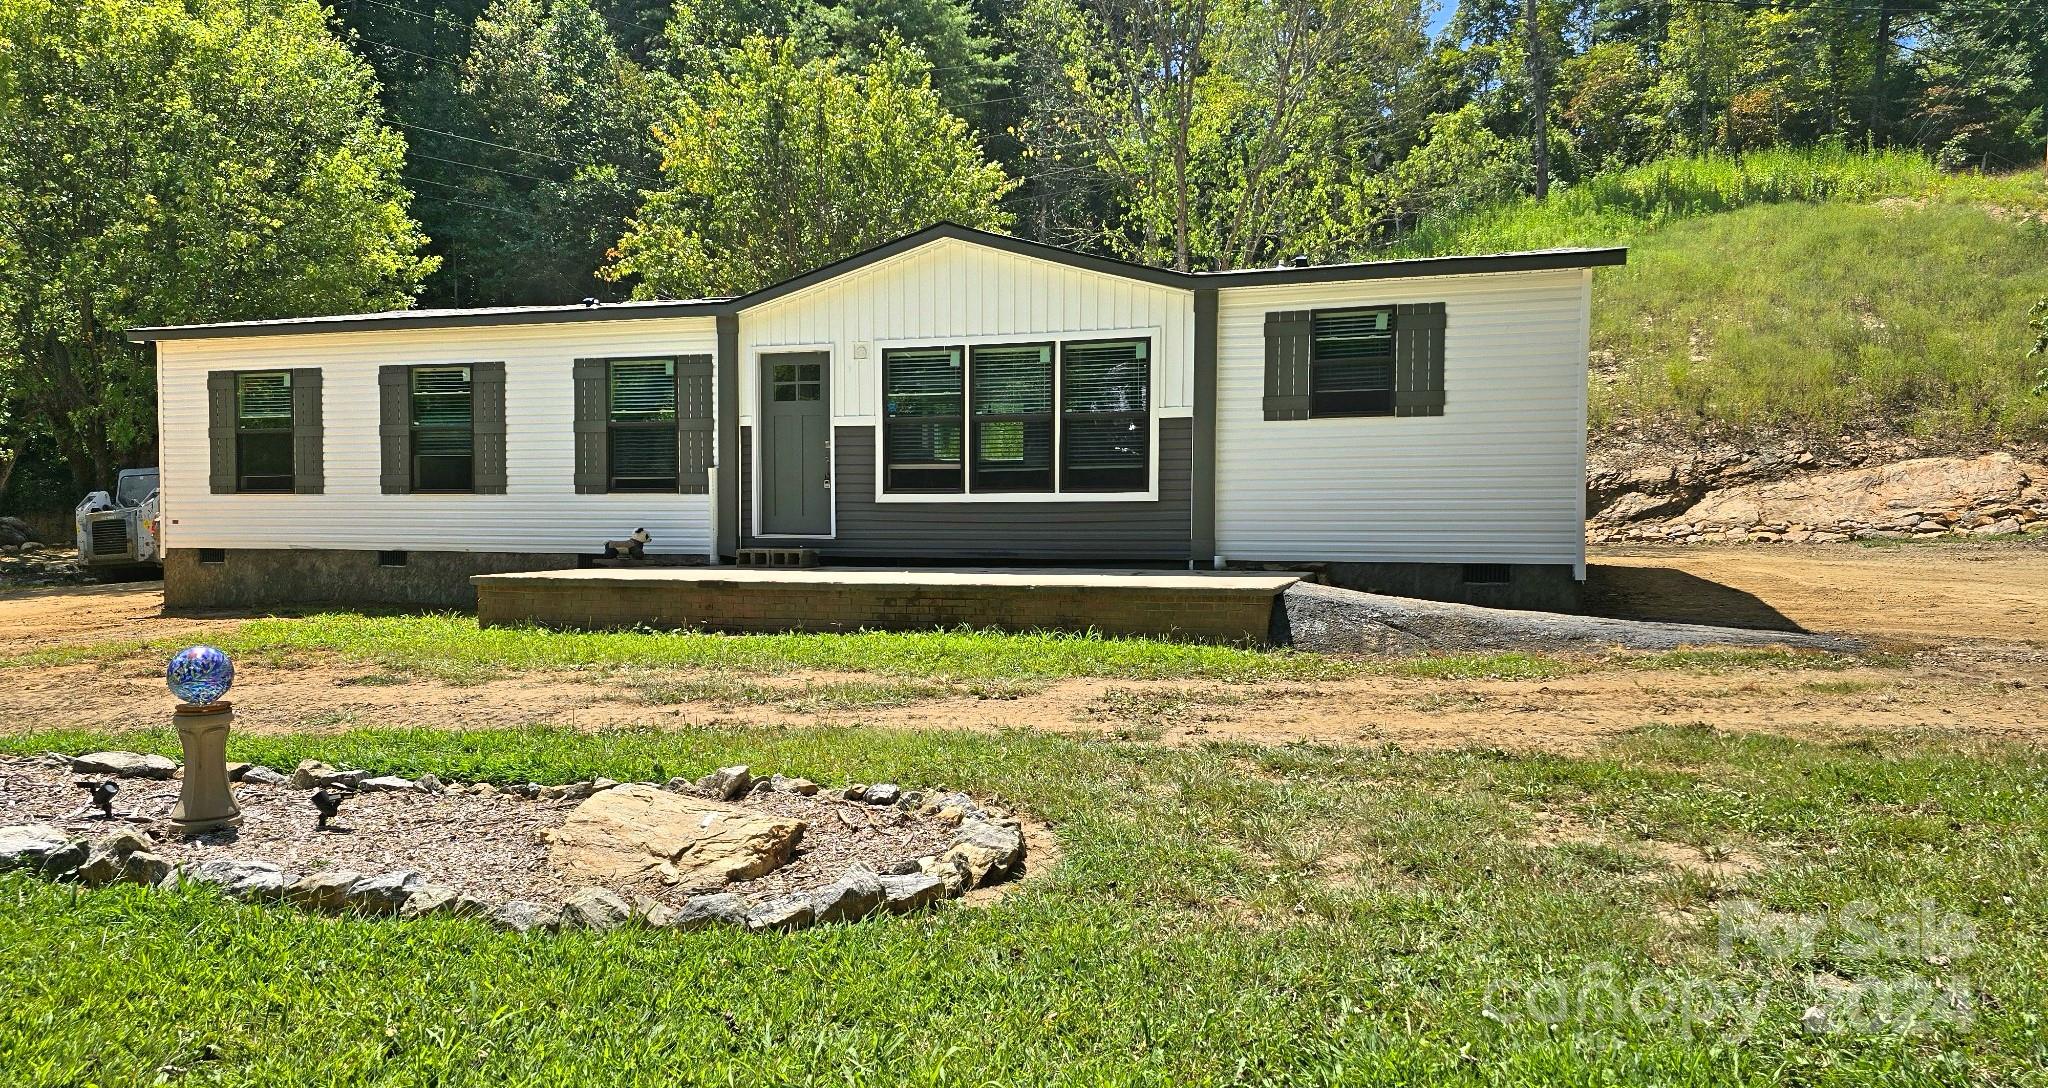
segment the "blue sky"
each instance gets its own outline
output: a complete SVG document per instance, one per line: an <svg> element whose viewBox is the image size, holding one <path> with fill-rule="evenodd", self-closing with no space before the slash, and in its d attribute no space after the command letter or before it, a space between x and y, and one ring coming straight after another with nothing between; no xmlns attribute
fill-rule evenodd
<svg viewBox="0 0 2048 1088"><path fill-rule="evenodd" d="M1433 36L1440 32L1449 21L1455 10L1456 5L1454 0L1443 0L1438 9L1430 19L1428 27L1429 33Z"/></svg>

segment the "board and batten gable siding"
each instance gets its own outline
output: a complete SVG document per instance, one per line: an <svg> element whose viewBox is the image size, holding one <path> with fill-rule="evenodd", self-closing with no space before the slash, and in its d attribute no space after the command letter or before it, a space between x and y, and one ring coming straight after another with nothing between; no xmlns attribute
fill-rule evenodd
<svg viewBox="0 0 2048 1088"><path fill-rule="evenodd" d="M533 553L596 552L604 542L645 526L652 536L651 553L702 555L711 550L712 496L704 494L577 494L574 484L573 364L576 358L711 355L715 348L714 321L709 316L604 322L334 333L161 342L157 345L164 531L168 548L407 550ZM382 494L379 366L472 364L486 361L503 363L506 429L504 494ZM324 482L321 494L212 494L209 485L208 372L317 367L322 373Z"/></svg>
<svg viewBox="0 0 2048 1088"><path fill-rule="evenodd" d="M1587 355L1591 270L1574 270L1221 289L1219 295L1215 548L1232 561L1571 564L1583 575ZM1266 314L1322 308L1444 302L1444 414L1265 420Z"/></svg>
<svg viewBox="0 0 2048 1088"><path fill-rule="evenodd" d="M954 240L942 240L746 311L740 315L739 417L751 426L759 388L757 356L779 350L830 350L833 418L839 425L880 421L880 368L882 346L892 342L1062 339L1153 332L1153 401L1162 419L1192 414L1193 292L1075 268Z"/></svg>

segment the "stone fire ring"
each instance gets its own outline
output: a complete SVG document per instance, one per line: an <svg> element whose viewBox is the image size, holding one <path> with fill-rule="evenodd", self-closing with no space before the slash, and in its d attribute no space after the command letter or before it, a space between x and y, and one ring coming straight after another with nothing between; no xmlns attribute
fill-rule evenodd
<svg viewBox="0 0 2048 1088"><path fill-rule="evenodd" d="M306 761L289 777L268 768L233 765L235 781L265 790L280 813L288 801L305 808L311 837L311 794L321 788L356 799L377 793L379 806L526 801L566 815L540 833L546 873L535 863L527 878L577 886L565 895L492 898L463 890L464 873L403 868L372 874L322 865L304 873L256 856L238 856L237 833L189 840L206 846L202 859L152 817L48 812L44 822L20 822L25 807L99 780L118 779L124 792L164 787L181 769L163 756L104 751L75 758L54 753L0 765L0 868L88 886L125 882L166 889L182 884L209 886L234 899L322 912L400 917L472 916L509 931L606 930L629 924L688 931L718 926L784 932L819 924L922 910L1020 874L1027 851L1022 824L1016 817L957 792L904 791L891 784L824 790L807 780L776 775L758 779L746 766L725 767L696 780L626 783L597 779L556 786L442 782L431 774L412 780ZM844 827L820 826L814 837L870 832L886 825L931 848L879 864L855 863L802 887L775 887L772 894L743 894L745 884L760 887L804 853L812 821L786 815L788 809L828 814ZM130 825L98 838L72 833L94 822ZM307 839L315 849L337 840ZM441 854L460 855L453 842Z"/></svg>

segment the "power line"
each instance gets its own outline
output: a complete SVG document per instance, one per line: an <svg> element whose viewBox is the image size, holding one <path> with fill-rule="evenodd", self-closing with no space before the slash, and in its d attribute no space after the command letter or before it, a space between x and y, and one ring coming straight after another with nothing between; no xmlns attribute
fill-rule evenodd
<svg viewBox="0 0 2048 1088"><path fill-rule="evenodd" d="M473 30L471 26L439 12L424 12L402 5L389 3L384 0L349 0L350 3L363 3L410 15L417 19L437 23L467 32ZM616 27L622 23L657 35L664 34L664 28L629 19L615 18L593 7L592 12L602 20Z"/></svg>
<svg viewBox="0 0 2048 1088"><path fill-rule="evenodd" d="M474 137L466 136L390 118L389 122L399 127L530 156L569 165L583 167L619 166L615 163L605 163L594 160L578 160ZM660 182L632 172L619 168L621 175L652 187L659 187Z"/></svg>

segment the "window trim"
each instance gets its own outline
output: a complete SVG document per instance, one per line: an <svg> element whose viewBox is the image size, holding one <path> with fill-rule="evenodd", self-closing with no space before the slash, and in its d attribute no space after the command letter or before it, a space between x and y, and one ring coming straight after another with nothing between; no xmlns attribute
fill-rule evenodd
<svg viewBox="0 0 2048 1088"><path fill-rule="evenodd" d="M409 494L442 495L475 494L476 464L475 425L475 378L474 363L430 363L408 366L406 372L407 397L407 469L409 476ZM423 429L418 419L416 378L422 370L464 370L469 400L469 425L463 429L469 441L469 486L461 488L426 488L421 485L419 439ZM443 425L423 428L430 432L450 432L459 428Z"/></svg>
<svg viewBox="0 0 2048 1088"><path fill-rule="evenodd" d="M1393 417L1397 415L1395 401L1399 379L1394 358L1390 353L1388 362L1389 368L1388 406L1383 410L1321 411L1316 408L1317 395L1316 388L1319 365L1315 322L1323 314L1360 311L1385 311L1388 316L1388 333L1390 337L1390 351L1398 351L1399 322L1398 303L1374 303L1320 307L1309 309L1309 346L1310 350L1308 398L1309 402L1308 419L1336 419Z"/></svg>
<svg viewBox="0 0 2048 1088"><path fill-rule="evenodd" d="M647 354L610 356L602 358L605 399L604 423L605 427L605 494L680 494L682 479L681 467L680 398L675 389L676 371L682 357L678 355ZM672 417L665 421L657 420L618 421L613 418L613 368L622 363L649 362L663 361L670 367L671 396L677 398L671 409ZM674 447L676 466L675 482L672 486L620 487L613 460L613 439L620 429L633 430L667 431Z"/></svg>
<svg viewBox="0 0 2048 1088"><path fill-rule="evenodd" d="M874 501L879 504L985 503L1096 503L1157 502L1160 497L1160 439L1165 413L1160 406L1164 367L1161 350L1163 330L1157 326L1064 332L1029 332L964 336L881 339L870 343L872 374L870 388L876 396L873 419ZM976 492L967 479L961 492L889 492L885 487L884 400L883 352L905 348L997 346L1050 343L1054 348L1056 490L1048 492ZM1058 401L1062 373L1061 348L1065 343L1142 340L1148 344L1148 442L1147 487L1140 491L1058 491L1057 467L1061 460ZM967 387L963 389L963 407L971 409L971 359ZM965 467L971 469L971 450Z"/></svg>
<svg viewBox="0 0 2048 1088"><path fill-rule="evenodd" d="M233 390L235 414L234 441L234 494L267 495L297 494L298 469L296 393L292 384L292 367L235 370ZM244 426L241 405L242 381L250 376L284 375L287 405L291 409L283 428L248 428ZM286 482L282 487L252 488L245 485L248 475L243 470L242 440L245 434L283 435L290 460L290 469L285 475Z"/></svg>

